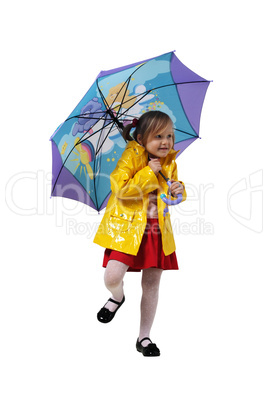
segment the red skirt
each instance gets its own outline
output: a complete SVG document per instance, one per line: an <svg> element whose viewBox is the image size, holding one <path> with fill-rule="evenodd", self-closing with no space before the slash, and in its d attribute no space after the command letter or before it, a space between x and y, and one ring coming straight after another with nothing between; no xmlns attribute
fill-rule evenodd
<svg viewBox="0 0 268 402"><path fill-rule="evenodd" d="M179 269L175 252L167 256L163 253L161 234L158 222L158 219L148 219L146 227L138 253L136 256L113 250L109 249L105 250L103 262L103 267L106 267L109 260L117 260L129 266L128 271L131 272L139 272L144 269L155 268L166 270L177 270Z"/></svg>

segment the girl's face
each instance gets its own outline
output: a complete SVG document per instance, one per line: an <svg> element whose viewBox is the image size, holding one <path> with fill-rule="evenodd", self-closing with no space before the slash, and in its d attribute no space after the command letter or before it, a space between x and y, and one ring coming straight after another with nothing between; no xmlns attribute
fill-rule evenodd
<svg viewBox="0 0 268 402"><path fill-rule="evenodd" d="M164 131L158 134L153 134L155 133L150 134L145 145L145 148L148 153L150 157L165 158L174 145L173 142L174 135L173 132L173 124L174 123L170 122Z"/></svg>

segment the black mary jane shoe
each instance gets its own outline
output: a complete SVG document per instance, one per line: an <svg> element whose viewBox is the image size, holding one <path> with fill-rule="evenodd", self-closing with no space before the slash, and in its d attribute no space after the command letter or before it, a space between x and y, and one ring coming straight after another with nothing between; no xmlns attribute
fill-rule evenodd
<svg viewBox="0 0 268 402"><path fill-rule="evenodd" d="M144 337L140 342L138 338L137 340L136 347L137 351L142 353L144 355L142 356L151 357L156 356L160 356L160 351L156 345L157 344L152 343L152 342L149 337ZM146 346L142 346L142 342L145 340L149 340L151 343Z"/></svg>
<svg viewBox="0 0 268 402"><path fill-rule="evenodd" d="M110 298L109 299L106 303L105 305L109 302L109 301L114 303L119 306L117 308L114 312L112 312L105 307L105 306L99 311L97 315L97 318L100 322L105 323L109 323L114 317L116 313L121 306L125 301L125 295L120 303Z"/></svg>

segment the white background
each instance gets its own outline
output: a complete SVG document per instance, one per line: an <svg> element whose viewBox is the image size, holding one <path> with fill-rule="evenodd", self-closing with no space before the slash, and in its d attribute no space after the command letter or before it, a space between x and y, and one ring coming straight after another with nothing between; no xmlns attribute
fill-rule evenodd
<svg viewBox="0 0 268 402"><path fill-rule="evenodd" d="M267 23L265 1L168 1L161 3L141 1L32 1L4 2L1 8L1 40L2 44L1 81L1 229L0 334L1 402L44 401L57 402L99 400L117 401L158 400L189 402L253 401L267 402L268 353L267 348L267 218L265 209L267 172ZM51 159L50 137L61 122L65 120L90 86L99 72L162 54L174 50L183 63L203 77L213 81L209 87L203 109L200 134L203 140L198 140L178 159L179 175L188 187L188 202L172 211L180 271L163 274L158 312L151 336L161 349L162 355L156 359L146 359L134 350L139 324L140 274L127 274L125 281L126 302L112 323L106 326L96 321L96 313L109 296L103 285L102 248L92 243L92 229L102 216L87 207L68 200L50 199Z"/></svg>

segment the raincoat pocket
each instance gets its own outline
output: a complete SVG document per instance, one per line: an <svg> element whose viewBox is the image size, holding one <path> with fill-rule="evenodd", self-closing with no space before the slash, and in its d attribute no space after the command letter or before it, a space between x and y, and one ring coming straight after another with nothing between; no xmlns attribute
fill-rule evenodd
<svg viewBox="0 0 268 402"><path fill-rule="evenodd" d="M113 211L111 211L109 224L110 228L119 232L125 232L129 230L132 224L132 222L134 217L135 211L127 210L129 211L121 210L122 209L116 207Z"/></svg>

